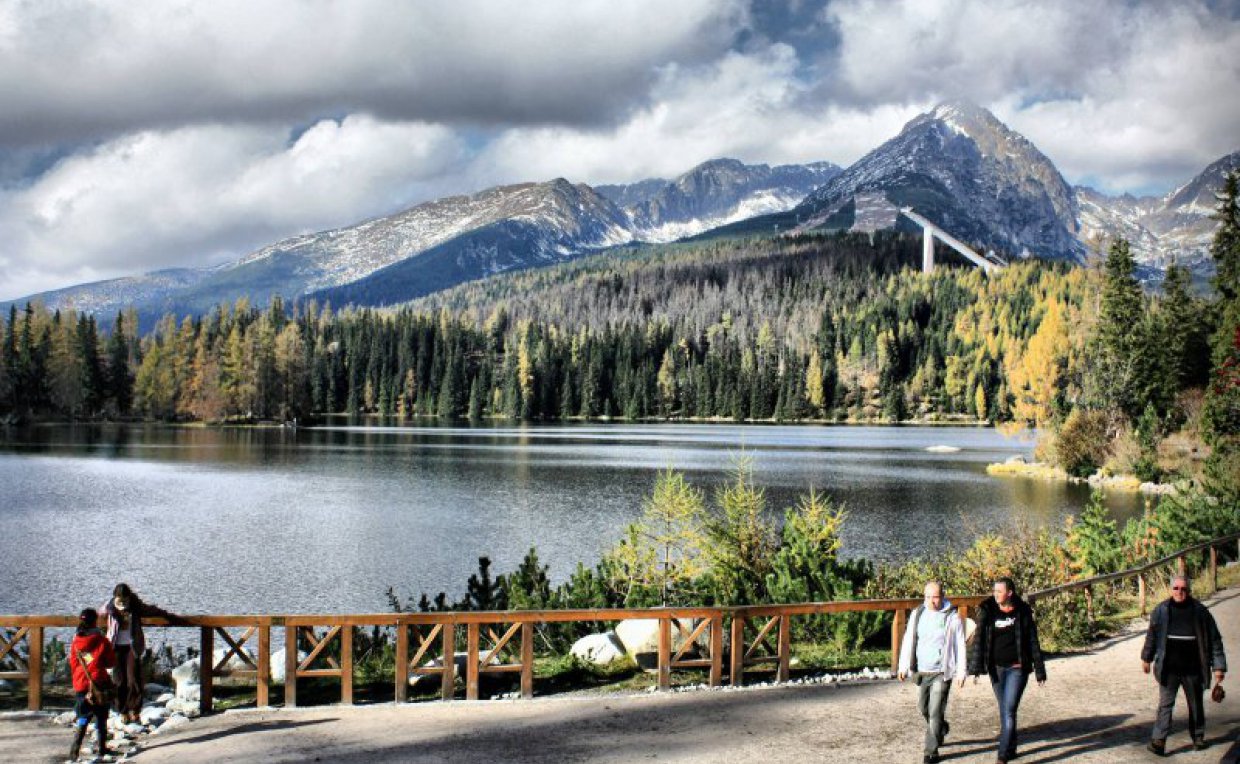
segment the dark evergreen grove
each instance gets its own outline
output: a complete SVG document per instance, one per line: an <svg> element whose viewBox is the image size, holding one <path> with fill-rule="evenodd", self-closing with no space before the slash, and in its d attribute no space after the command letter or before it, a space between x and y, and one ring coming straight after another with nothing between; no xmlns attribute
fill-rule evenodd
<svg viewBox="0 0 1240 764"><path fill-rule="evenodd" d="M1152 404L1161 418L1172 412L1177 391L1204 382L1201 348L1211 335L1203 303L1172 275L1165 299L1146 297L1125 274L1024 261L989 277L969 267L945 267L928 276L916 271L920 241L896 234L842 235L722 240L642 249L467 284L402 307L339 310L313 303L289 306L277 298L261 309L241 301L203 316L167 317L139 340L133 315L116 317L111 332L100 333L93 318L31 306L0 319L0 415L82 418L131 415L160 420L259 421L337 413L545 420L572 417L728 419L738 421L969 419L1047 424L1094 395L1111 397L1134 419ZM1101 377L1091 377L1087 330L1097 323Z"/></svg>

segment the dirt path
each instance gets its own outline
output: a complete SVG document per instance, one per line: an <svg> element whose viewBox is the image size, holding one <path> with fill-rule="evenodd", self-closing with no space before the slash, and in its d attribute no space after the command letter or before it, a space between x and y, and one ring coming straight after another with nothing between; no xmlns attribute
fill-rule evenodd
<svg viewBox="0 0 1240 764"><path fill-rule="evenodd" d="M232 712L195 721L165 736L150 737L133 761L139 764L174 762L372 762L577 761L630 762L645 760L689 762L754 761L877 763L921 761L922 721L915 710L915 689L889 681L853 686L793 686L762 689L607 697L574 697L513 701L458 702L360 708L326 708ZM1138 624L1089 653L1050 661L1046 687L1030 686L1021 705L1021 764L1040 762L1124 763L1159 760L1144 750L1156 700L1155 683L1140 672L1138 656L1145 624ZM967 764L995 761L996 704L986 679L952 691L948 717L953 730L942 752L945 761ZM1230 761L1240 722L1240 680L1228 678L1231 693L1221 706L1207 702L1209 750L1197 753L1188 748L1182 700L1168 748L1178 762ZM0 718L0 761L59 761L69 733L43 719ZM1240 590L1230 589L1210 601L1232 661L1240 670Z"/></svg>

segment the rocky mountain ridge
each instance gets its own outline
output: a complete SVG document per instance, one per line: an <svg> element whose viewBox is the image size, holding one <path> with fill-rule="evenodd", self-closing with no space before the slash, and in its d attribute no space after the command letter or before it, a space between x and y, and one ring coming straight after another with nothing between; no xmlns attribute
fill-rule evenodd
<svg viewBox="0 0 1240 764"><path fill-rule="evenodd" d="M132 305L148 320L170 311L180 315L204 312L243 296L258 304L277 293L289 300L311 296L334 303L377 305L403 302L455 284L506 271L546 265L634 242L665 242L698 235L713 236L819 229L918 231L915 225L897 213L907 205L964 241L1009 257L1037 257L1082 262L1116 236L1128 238L1144 274L1153 278L1174 259L1189 266L1199 278L1209 273L1208 245L1214 229L1213 196L1227 171L1240 165L1240 151L1221 158L1165 198L1109 196L1085 187L1071 187L1044 153L983 108L955 100L914 118L897 134L846 169L824 162L801 165L747 165L732 159L712 159L669 181L653 178L631 184L592 187L559 179L491 188L473 195L447 197L345 228L291 237L226 264L207 269L178 269L72 287L34 296L53 308L72 308L106 317Z"/></svg>

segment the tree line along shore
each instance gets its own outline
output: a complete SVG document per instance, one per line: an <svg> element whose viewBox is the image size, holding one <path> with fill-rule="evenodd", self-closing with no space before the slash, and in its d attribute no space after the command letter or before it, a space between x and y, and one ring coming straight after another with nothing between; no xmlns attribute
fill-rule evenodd
<svg viewBox="0 0 1240 764"><path fill-rule="evenodd" d="M1101 261L1088 268L1024 260L987 277L979 270L944 267L929 275L917 272L918 242L901 234L829 234L722 240L647 248L473 282L399 307L334 309L313 302L288 305L277 296L261 310L244 300L193 317L164 316L142 333L134 310L118 314L105 328L92 316L29 305L0 317L0 420L137 418L154 421L225 423L304 421L328 413L437 417L444 421L593 419L767 422L982 422L1040 430L1039 459L1080 477L1099 470L1155 481L1198 478L1209 456L1240 427L1235 411L1237 254L1236 178L1231 177L1219 202L1220 227L1213 248L1216 270L1209 296L1196 295L1187 270L1171 265L1158 295L1143 291L1125 241L1114 241Z"/></svg>

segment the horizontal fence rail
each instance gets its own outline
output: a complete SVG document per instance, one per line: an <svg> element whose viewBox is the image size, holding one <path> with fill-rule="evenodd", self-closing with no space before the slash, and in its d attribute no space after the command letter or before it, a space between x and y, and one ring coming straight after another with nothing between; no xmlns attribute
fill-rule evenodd
<svg viewBox="0 0 1240 764"><path fill-rule="evenodd" d="M284 705L297 706L297 679L329 678L341 681L341 704L353 703L354 630L365 626L395 629L395 700L407 700L410 675L439 676L441 699L453 699L458 660L464 659L465 698L478 699L480 679L487 674L518 674L521 697L533 696L534 627L542 623L613 622L643 619L658 620L657 672L659 688L669 688L671 670L705 669L711 686L721 686L725 672L731 685L740 685L749 666L774 671L777 682L787 681L791 671L791 617L864 612L893 612L891 635L891 668L895 670L909 612L923 602L919 598L722 607L682 607L362 614L200 615L142 620L147 627L200 628L200 711L208 714L213 708L215 678L253 680L260 708L270 704L271 629L284 629ZM0 615L0 679L26 681L30 710L42 708L44 630L77 626L76 617L48 615ZM1174 562L1183 573L1188 555L1209 550L1209 581L1217 588L1218 547L1240 542L1240 534L1232 534L1184 549L1146 565L1027 593L1030 603L1066 592L1083 591L1091 608L1093 587L1137 577L1141 612L1146 613L1147 573ZM953 598L962 619L988 595ZM462 657L455 650L458 629L465 630L466 651ZM224 656L215 660L217 638ZM16 648L25 643L24 656ZM14 670L3 670L7 660ZM246 647L255 644L253 656Z"/></svg>

